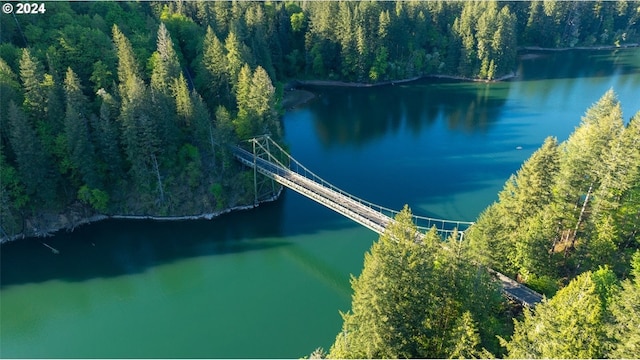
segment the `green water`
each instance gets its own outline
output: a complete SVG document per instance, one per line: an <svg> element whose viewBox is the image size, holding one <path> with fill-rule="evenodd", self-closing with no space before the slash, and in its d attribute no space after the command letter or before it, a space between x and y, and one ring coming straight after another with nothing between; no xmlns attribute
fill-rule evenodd
<svg viewBox="0 0 640 360"><path fill-rule="evenodd" d="M94 224L46 240L28 239L1 245L0 331L0 357L207 357L277 357L296 358L331 344L341 325L339 310L347 311L350 304L349 274L359 274L365 252L378 235L293 192L285 191L281 199L253 210L228 214L212 221L172 222L110 221ZM626 120L640 109L640 49L612 52L561 52L521 60L518 80L495 84L430 81L368 89L311 88L318 96L305 106L289 111L284 118L285 135L293 156L325 179L351 193L387 207L401 208L407 202L417 214L471 220L493 200L504 182L549 134L565 140L587 108L611 87L620 95ZM41 241L61 250L54 255Z"/></svg>

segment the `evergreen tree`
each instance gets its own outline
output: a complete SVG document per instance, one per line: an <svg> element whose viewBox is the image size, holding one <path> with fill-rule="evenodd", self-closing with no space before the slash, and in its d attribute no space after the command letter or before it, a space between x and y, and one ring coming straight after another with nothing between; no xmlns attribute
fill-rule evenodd
<svg viewBox="0 0 640 360"><path fill-rule="evenodd" d="M103 89L100 89L97 94L101 99L99 112L99 116L92 118L95 148L97 156L101 161L101 171L105 186L110 187L121 183L124 177L123 168L123 160L121 152L120 133L117 122L118 117L119 105L114 97Z"/></svg>
<svg viewBox="0 0 640 360"><path fill-rule="evenodd" d="M494 311L497 290L481 269L469 265L464 251L460 248L447 250L442 247L435 227L420 240L409 210L406 206L397 216L365 256L365 263L361 276L352 279L353 294L351 311L343 315L343 327L329 353L329 358L369 358L432 357L439 358L478 354L482 342L476 331L474 317L486 320Z"/></svg>
<svg viewBox="0 0 640 360"><path fill-rule="evenodd" d="M253 72L251 80L251 85L249 89L247 108L264 122L275 120L276 101L275 100L275 89L269 76L264 68L259 65Z"/></svg>
<svg viewBox="0 0 640 360"><path fill-rule="evenodd" d="M120 95L125 103L130 101L128 98L130 90L127 88L135 86L135 79L140 77L140 71L130 42L120 30L117 25L114 25L112 29L113 40L116 48L118 60L118 75Z"/></svg>
<svg viewBox="0 0 640 360"><path fill-rule="evenodd" d="M554 213L550 208L553 198L551 191L559 171L559 151L557 141L553 138L547 138L540 149L536 151L506 183L502 191L498 194L499 202L494 204L480 216L477 223L467 237L468 241L481 262L511 274L536 272L544 274L553 273L548 263L555 229L553 225L555 219L549 215ZM544 268L539 268L539 260L547 264ZM494 251L499 248L503 251Z"/></svg>
<svg viewBox="0 0 640 360"><path fill-rule="evenodd" d="M151 60L153 64L153 70L151 76L151 87L154 91L158 91L166 94L170 94L170 89L173 80L177 78L181 73L178 56L174 48L174 45L170 35L163 22L161 23L158 30L157 39L157 50L153 54Z"/></svg>
<svg viewBox="0 0 640 360"><path fill-rule="evenodd" d="M191 126L192 121L194 113L193 105L186 80L184 76L181 73L178 78L174 79L172 88L173 90L173 98L175 102L176 106L176 110L179 122L182 127L187 127Z"/></svg>
<svg viewBox="0 0 640 360"><path fill-rule="evenodd" d="M614 320L609 328L609 332L614 340L614 347L608 355L611 358L636 358L640 348L640 251L636 251L632 261L632 268L631 277L621 283L622 289L616 296L612 302L611 310Z"/></svg>
<svg viewBox="0 0 640 360"><path fill-rule="evenodd" d="M491 354L484 353L477 350L480 344L480 337L474 320L470 312L466 311L457 321L455 326L452 332L449 346L450 350L449 358L469 359L474 358L492 358Z"/></svg>
<svg viewBox="0 0 640 360"><path fill-rule="evenodd" d="M238 111L238 115L234 123L236 129L236 133L239 139L247 139L256 134L257 130L256 118L251 107L251 85L252 73L248 64L244 64L239 72L236 87L236 99Z"/></svg>
<svg viewBox="0 0 640 360"><path fill-rule="evenodd" d="M21 180L18 172L15 167L8 163L5 156L5 149L4 142L0 141L0 222L3 224L0 227L0 236L4 237L17 234L22 230L22 218L21 213L30 200L29 196L25 193L25 187Z"/></svg>
<svg viewBox="0 0 640 360"><path fill-rule="evenodd" d="M245 63L242 56L242 45L240 41L234 32L230 32L227 37L225 41L226 57L226 70L227 76L230 82L231 87L237 94L237 88L239 81L239 75L242 68Z"/></svg>
<svg viewBox="0 0 640 360"><path fill-rule="evenodd" d="M201 96L195 91L193 91L190 96L190 100L192 104L193 111L192 132L194 144L196 144L201 151L202 154L210 154L212 166L215 166L216 161L213 123L209 112Z"/></svg>
<svg viewBox="0 0 640 360"><path fill-rule="evenodd" d="M227 59L224 46L209 26L203 41L203 56L202 61L205 71L202 77L203 83L200 88L205 91L203 94L216 99L215 103L230 106L231 79L227 70Z"/></svg>
<svg viewBox="0 0 640 360"><path fill-rule="evenodd" d="M162 148L161 132L157 124L150 116L153 112L148 106L151 98L150 92L138 74L138 67L134 57L131 45L126 37L120 31L114 24L113 31L114 41L117 47L118 59L118 72L120 95L122 99L119 118L122 125L122 140L128 160L131 165L130 170L134 178L134 183L143 193L147 193L152 187L153 179L157 180L157 187L160 203L164 203L164 192L158 157Z"/></svg>
<svg viewBox="0 0 640 360"><path fill-rule="evenodd" d="M179 125L184 125L188 120L184 111L189 111L184 106L184 88L186 88L186 83L181 71L177 53L174 48L174 44L168 31L163 23L161 23L158 30L157 39L157 47L151 58L153 65L150 86L154 110L153 115L154 120L156 120L160 138L163 140L163 145L167 151L164 153L168 156L175 154L181 143ZM177 114L178 100L177 93L180 93L180 99L183 103L182 114ZM186 96L188 99L188 90L186 90Z"/></svg>
<svg viewBox="0 0 640 360"><path fill-rule="evenodd" d="M598 175L600 182L599 187L595 188L590 217L590 221L594 229L591 234L591 239L587 245L589 260L592 265L602 264L605 259L610 265L626 262L616 258L620 249L626 248L630 245L635 245L633 239L638 230L637 224L640 220L640 203L636 200L640 181L640 121L640 114L637 114L623 130L622 134L613 138L610 146L609 153L603 156L603 162Z"/></svg>
<svg viewBox="0 0 640 360"><path fill-rule="evenodd" d="M582 119L581 124L563 145L560 166L560 171L554 193L558 197L557 201L561 207L563 232L563 241L567 243L565 254L574 248L577 239L578 231L583 230L583 225L588 215L587 208L589 208L593 193L600 185L605 160L609 155L613 140L621 135L623 130L622 114L620 105L613 91L609 90L599 101L589 108ZM588 239L588 233L581 239Z"/></svg>
<svg viewBox="0 0 640 360"><path fill-rule="evenodd" d="M71 163L70 166L73 170L75 178L91 188L97 188L101 187L101 182L96 167L96 161L94 149L89 132L88 113L86 106L88 102L87 98L83 94L79 79L72 69L68 67L64 83L64 88L66 96L65 128L65 132L68 155Z"/></svg>
<svg viewBox="0 0 640 360"><path fill-rule="evenodd" d="M6 119L9 102L12 101L17 104L23 103L21 87L17 77L5 60L0 57L0 94L3 94L0 97L0 117ZM0 127L0 136L5 137L6 135L5 130Z"/></svg>
<svg viewBox="0 0 640 360"><path fill-rule="evenodd" d="M36 119L44 119L46 114L46 106L47 94L46 89L43 85L44 79L44 71L40 62L32 56L29 50L25 48L22 52L22 56L20 60L20 77L22 81L22 85L24 90L24 102L25 110L29 112Z"/></svg>
<svg viewBox="0 0 640 360"><path fill-rule="evenodd" d="M35 130L26 116L13 102L10 102L8 112L9 138L12 149L16 157L17 168L21 179L25 186L25 194L35 201L33 210L49 207L55 199L55 195L56 185L54 179L51 175L51 163L50 159L43 150L43 146Z"/></svg>
<svg viewBox="0 0 640 360"><path fill-rule="evenodd" d="M229 112L224 106L217 106L215 114L215 128L216 130L213 134L215 143L220 144L221 162L222 173L223 173L230 168L233 160L233 156L229 149L229 145L237 144L237 139L233 121Z"/></svg>
<svg viewBox="0 0 640 360"><path fill-rule="evenodd" d="M615 291L616 283L600 281L603 279L616 278L610 270L602 269L595 273L589 272L581 274L566 287L558 292L554 297L536 306L535 313L525 309L525 316L523 321L514 320L515 326L514 334L509 342L503 341L508 351L508 358L603 358L611 344L606 334L605 325L607 314L606 307L607 295Z"/></svg>

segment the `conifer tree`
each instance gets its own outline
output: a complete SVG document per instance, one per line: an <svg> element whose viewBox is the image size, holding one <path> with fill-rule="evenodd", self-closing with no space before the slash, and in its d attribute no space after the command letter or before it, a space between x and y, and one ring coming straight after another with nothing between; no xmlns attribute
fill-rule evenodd
<svg viewBox="0 0 640 360"><path fill-rule="evenodd" d="M85 184L92 188L100 188L101 184L96 167L96 161L94 149L89 132L88 111L86 108L88 101L84 95L78 78L71 68L68 68L65 78L64 87L66 98L65 127L65 132L68 155L71 162L70 166L73 170L75 178Z"/></svg>
<svg viewBox="0 0 640 360"><path fill-rule="evenodd" d="M540 149L538 149L506 183L502 191L498 194L499 202L494 204L480 216L477 223L467 237L474 252L482 258L482 262L501 270L513 274L523 270L533 271L531 260L538 259L548 264L554 232L553 224L555 219L549 215L553 213L550 208L553 198L551 190L555 184L559 169L559 153L557 141L553 138L547 138ZM534 267L542 273L553 272L548 267L544 269Z"/></svg>
<svg viewBox="0 0 640 360"><path fill-rule="evenodd" d="M238 138L237 138L233 121L229 112L225 107L220 105L216 108L215 117L215 123L214 142L221 145L220 147L221 157L221 162L222 174L229 168L230 168L233 160L233 156L229 150L228 145L237 143Z"/></svg>
<svg viewBox="0 0 640 360"><path fill-rule="evenodd" d="M92 118L96 152L97 157L101 160L101 172L103 175L104 184L108 187L120 184L124 177L123 170L123 161L121 153L120 130L117 124L119 105L114 97L101 88L96 94L101 98L101 102L99 112L99 116Z"/></svg>
<svg viewBox="0 0 640 360"><path fill-rule="evenodd" d="M361 276L352 279L353 294L351 311L343 315L343 327L330 350L329 358L397 358L406 357L439 358L471 355L481 353L482 339L478 333L474 318L488 319L496 311L492 307L499 295L487 275L481 275L482 270L469 265L465 252L456 242L450 243L452 249L447 250L441 246L441 240L434 228L420 239L409 210L406 206L397 216L365 256L365 263Z"/></svg>
<svg viewBox="0 0 640 360"><path fill-rule="evenodd" d="M614 340L614 346L608 357L613 358L633 358L637 357L640 346L640 251L636 251L632 260L632 266L631 277L623 281L621 285L622 289L615 297L612 302L611 311L614 319L609 328L609 333Z"/></svg>
<svg viewBox="0 0 640 360"><path fill-rule="evenodd" d="M0 94L3 94L0 97L0 117L6 118L10 100L17 104L23 103L21 86L16 75L4 59L0 58ZM6 136L6 129L0 128L0 136Z"/></svg>
<svg viewBox="0 0 640 360"><path fill-rule="evenodd" d="M226 71L231 87L237 94L237 88L239 81L239 75L242 68L245 63L242 56L242 45L235 32L230 32L225 40L226 58Z"/></svg>
<svg viewBox="0 0 640 360"><path fill-rule="evenodd" d="M151 76L151 86L154 91L159 91L168 94L170 93L171 82L181 74L180 66L177 54L174 48L174 45L170 35L164 23L161 23L158 30L157 37L157 50L152 54L153 70Z"/></svg>
<svg viewBox="0 0 640 360"><path fill-rule="evenodd" d="M570 250L574 248L578 233L588 215L587 209L590 205L594 192L600 185L605 160L609 155L613 140L621 135L623 130L622 114L620 104L613 91L609 90L593 105L589 108L583 117L581 124L563 145L558 181L554 190L558 202L561 206L564 241L568 243L565 254Z"/></svg>
<svg viewBox="0 0 640 360"><path fill-rule="evenodd" d="M22 52L22 56L20 60L20 77L22 81L22 85L24 90L24 105L26 110L36 119L44 119L46 112L46 103L47 95L45 87L43 86L44 78L44 70L41 63L31 55L30 51L25 48Z"/></svg>
<svg viewBox="0 0 640 360"><path fill-rule="evenodd" d="M534 312L525 309L525 316L523 321L514 320L515 328L511 341L502 341L507 349L509 358L603 358L611 344L606 334L605 320L607 316L606 303L610 297L610 293L615 293L617 285L606 279L616 279L611 270L601 269L594 273L589 271L578 276L566 287L561 290L552 298L537 305Z"/></svg>
<svg viewBox="0 0 640 360"><path fill-rule="evenodd" d="M22 212L30 200L25 191L25 187L22 182L19 174L15 167L8 163L5 156L5 147L4 142L0 141L0 219L2 223L0 227L0 236L7 236L19 233L22 227Z"/></svg>
<svg viewBox="0 0 640 360"><path fill-rule="evenodd" d="M210 26L207 29L203 42L203 53L202 64L206 72L206 76L203 75L204 83L200 86L208 92L202 93L216 99L215 103L230 106L231 79L227 70L227 58L225 52L225 47L215 34Z"/></svg>
<svg viewBox="0 0 640 360"><path fill-rule="evenodd" d="M180 126L185 125L189 120L184 112L189 111L183 107L187 105L184 100L186 83L181 71L177 53L170 35L165 25L161 23L157 32L156 50L152 55L151 60L153 64L150 86L153 104L152 120L157 123L158 133L166 150L164 155L171 157L176 154L181 142L180 131ZM178 92L182 105L182 114L178 114ZM188 88L185 95L188 99Z"/></svg>
<svg viewBox="0 0 640 360"><path fill-rule="evenodd" d="M215 145L213 123L209 112L201 96L195 91L195 90L190 93L190 99L193 111L192 114L192 134L194 143L201 149L201 154L210 154L212 168L216 164Z"/></svg>
<svg viewBox="0 0 640 360"><path fill-rule="evenodd" d="M118 59L118 72L119 94L122 99L123 105L130 103L130 94L138 85L137 83L142 81L140 75L139 66L134 55L133 49L129 41L126 37L120 30L117 25L114 25L112 29L113 40L115 45Z"/></svg>
<svg viewBox="0 0 640 360"><path fill-rule="evenodd" d="M239 139L245 139L257 134L255 133L257 129L256 124L256 118L252 108L251 107L251 85L252 73L249 65L245 63L239 72L236 87L236 99L238 111L237 119L234 122L237 134Z"/></svg>
<svg viewBox="0 0 640 360"><path fill-rule="evenodd" d="M118 72L120 95L122 99L119 118L122 125L122 140L128 160L131 165L130 171L134 178L134 184L144 192L152 187L153 179L157 182L156 190L159 196L160 203L164 203L164 192L160 170L159 154L162 148L161 132L156 121L151 118L152 110L148 108L151 98L150 91L138 74L138 67L134 57L131 45L126 37L119 30L114 24L113 34L118 56Z"/></svg>
<svg viewBox="0 0 640 360"><path fill-rule="evenodd" d="M181 73L178 78L174 79L172 88L173 90L173 97L176 104L176 110L178 118L179 124L184 128L191 126L192 119L194 114L193 105L186 80L184 76Z"/></svg>
<svg viewBox="0 0 640 360"><path fill-rule="evenodd" d="M43 149L43 145L35 130L26 116L18 107L15 103L10 102L8 112L9 138L12 149L16 157L17 168L21 179L25 186L25 194L35 201L36 208L50 206L55 197L56 185L54 179L51 174L51 161Z"/></svg>

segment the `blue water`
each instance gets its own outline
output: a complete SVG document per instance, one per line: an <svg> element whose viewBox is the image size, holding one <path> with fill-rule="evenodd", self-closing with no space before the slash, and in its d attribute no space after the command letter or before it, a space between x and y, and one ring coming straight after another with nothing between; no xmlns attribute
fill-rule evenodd
<svg viewBox="0 0 640 360"><path fill-rule="evenodd" d="M105 221L43 240L61 251L56 256L37 239L20 240L0 247L0 357L107 357L296 358L307 355L318 346L329 347L342 326L339 312L350 309L349 275L359 274L365 253L378 235L293 192L285 191L281 199L253 210L228 214L212 221L173 222ZM493 84L430 81L368 89L312 88L317 98L283 116L285 137L293 156L320 176L357 196L394 209L408 203L417 214L472 221L493 200L507 178L550 135L564 141L578 124L584 111L611 87L618 93L627 119L640 109L640 49L614 52L568 52L547 54L521 61L517 80Z"/></svg>

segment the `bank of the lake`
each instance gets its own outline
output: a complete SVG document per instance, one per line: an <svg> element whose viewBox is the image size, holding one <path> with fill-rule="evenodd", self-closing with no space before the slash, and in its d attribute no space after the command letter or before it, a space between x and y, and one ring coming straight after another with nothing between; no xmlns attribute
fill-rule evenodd
<svg viewBox="0 0 640 360"><path fill-rule="evenodd" d="M42 211L32 216L25 216L22 221L23 225L23 231L17 234L0 233L0 244L7 242L30 237L41 238L50 237L61 231L74 231L77 227L109 219L153 220L158 221L176 221L205 219L209 220L232 211L253 209L257 205L234 205L217 211L188 215L174 215L164 216L140 214L102 214L97 212L91 207L84 204L74 203L61 212ZM513 72L492 80L468 78L459 76L439 74L432 74L403 79L385 81L373 83L362 83L325 80L293 80L284 85L286 89L281 104L284 109L291 109L303 105L316 97L314 93L303 88L308 86L331 87L345 87L364 88L384 86L392 86L414 82L423 79L436 79L477 82L492 82L508 80L517 77L517 73ZM272 198L260 202L276 201L281 191Z"/></svg>
<svg viewBox="0 0 640 360"><path fill-rule="evenodd" d="M543 51L547 52L570 51L579 51L577 50L596 51L621 50L639 47L640 45L639 43L627 43L629 44L609 45L580 46L572 47L550 47L528 46L523 46L518 49L524 51Z"/></svg>
<svg viewBox="0 0 640 360"><path fill-rule="evenodd" d="M417 81L423 79L437 79L452 80L468 82L480 82L487 83L503 81L515 78L518 76L514 71L494 79L488 79L472 78L461 76L442 74L426 74L409 78L367 83L369 82L348 82L333 80L293 80L287 83L286 87L291 88L309 86L334 87L342 87L365 88L405 84Z"/></svg>
<svg viewBox="0 0 640 360"><path fill-rule="evenodd" d="M130 215L120 214L110 215L95 213L89 215L80 215L76 212L52 213L42 213L36 216L25 218L24 223L25 230L20 234L10 235L3 234L0 238L0 247L3 243L31 237L36 238L44 238L51 237L62 231L72 232L78 227L110 219L131 220L170 221L201 220L211 220L222 215L235 211L240 211L253 209L264 203L275 201L279 198L282 192L283 188L279 187L277 194L269 198L261 200L256 204L240 205L233 206L217 211L193 215L171 216L139 215ZM82 210L86 214L88 211L90 214L93 210L87 207L82 206Z"/></svg>
<svg viewBox="0 0 640 360"><path fill-rule="evenodd" d="M163 221L109 219L48 238L45 243L60 251L57 255L33 238L3 244L0 254L0 358L99 358L296 358L310 354L318 345L328 349L343 324L339 312L350 309L350 275L361 273L364 255L378 235L294 192L285 190L279 199L248 211L230 212L213 220ZM550 134L562 141L575 129L586 109L612 87L619 96L625 120L640 109L637 99L640 82L639 48L612 52L554 52L518 62L518 78L506 82L480 83L426 79L400 85L368 88L314 87L315 99L284 113L284 139L292 155L312 171L347 192L390 208L400 208L407 202L416 214L472 221L494 199L506 180Z"/></svg>
<svg viewBox="0 0 640 360"><path fill-rule="evenodd" d="M61 213L43 212L23 219L24 229L21 233L12 235L5 234L4 230L0 235L0 244L10 241L32 237L43 238L52 236L61 231L71 231L80 226L111 218L120 219L144 219L162 221L171 221L207 219L209 220L232 211L252 209L254 205L234 205L217 211L188 215L156 216L152 215L109 215L97 213L89 206L78 204L74 204ZM314 99L316 95L307 89L311 87L341 87L364 88L401 85L427 79L449 80L467 82L491 83L516 79L519 75L517 69L498 78L490 80L443 74L429 74L402 79L383 81L371 83L349 82L330 80L290 80L284 86L285 90L281 105L285 109L291 109L301 106ZM520 60L530 60L544 56L549 53L573 51L601 52L639 48L639 43L605 46L591 46L556 48L550 48L531 46L520 47ZM265 202L277 200L277 196L271 199L264 200Z"/></svg>

